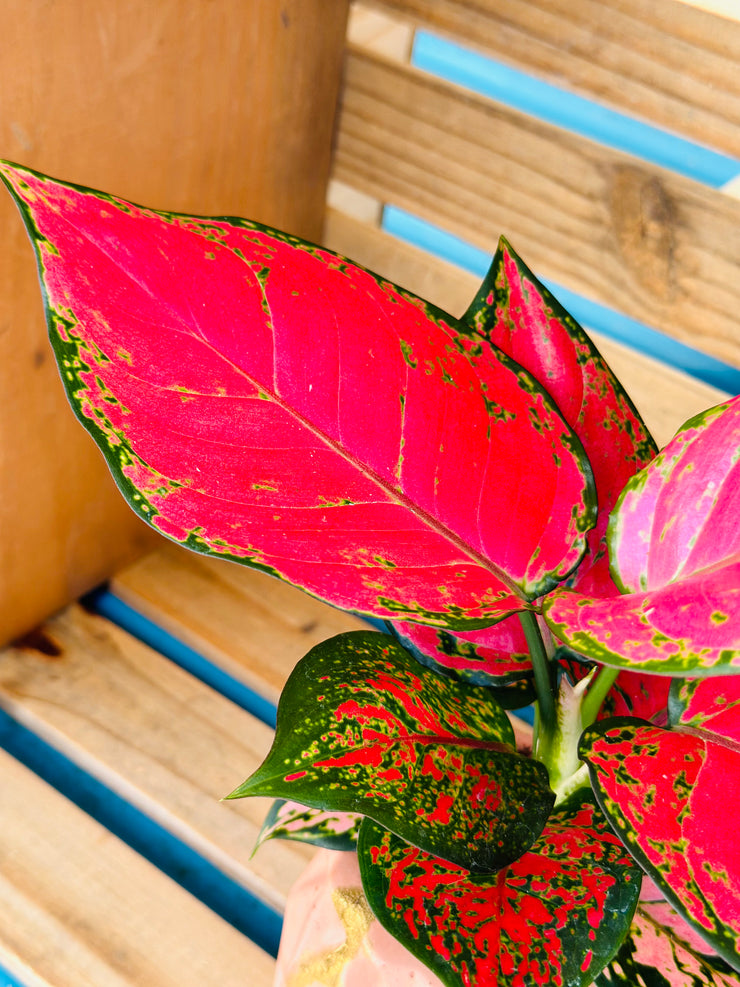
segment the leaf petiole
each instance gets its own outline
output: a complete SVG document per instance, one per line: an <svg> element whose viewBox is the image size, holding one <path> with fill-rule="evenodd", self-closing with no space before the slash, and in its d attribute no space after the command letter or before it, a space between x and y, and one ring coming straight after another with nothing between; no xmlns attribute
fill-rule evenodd
<svg viewBox="0 0 740 987"><path fill-rule="evenodd" d="M519 617L525 636L533 666L537 704L537 732L535 748L546 748L555 737L557 730L557 714L555 702L555 689L550 661L535 614L529 611L519 613Z"/></svg>
<svg viewBox="0 0 740 987"><path fill-rule="evenodd" d="M581 710L582 725L584 729L594 723L605 699L614 684L619 672L618 668L602 666L599 670L583 700Z"/></svg>

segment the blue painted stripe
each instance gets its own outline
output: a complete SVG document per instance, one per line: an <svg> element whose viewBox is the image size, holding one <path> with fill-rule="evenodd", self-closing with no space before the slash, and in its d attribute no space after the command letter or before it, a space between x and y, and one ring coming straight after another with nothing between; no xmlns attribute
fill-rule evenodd
<svg viewBox="0 0 740 987"><path fill-rule="evenodd" d="M717 188L725 184L740 173L740 162L736 159L559 88L463 47L424 31L416 33L412 56L412 65L535 117Z"/></svg>
<svg viewBox="0 0 740 987"><path fill-rule="evenodd" d="M145 814L93 777L56 749L0 709L0 746L145 858L271 955L276 957L282 925L280 914Z"/></svg>
<svg viewBox="0 0 740 987"><path fill-rule="evenodd" d="M661 332L602 304L590 300L555 283L542 280L574 318L585 326L731 394L740 393L740 370L675 340ZM451 262L482 278L490 267L491 255L425 221L393 206L385 206L383 218L383 229L394 236Z"/></svg>
<svg viewBox="0 0 740 987"><path fill-rule="evenodd" d="M84 605L128 632L132 636L154 649L264 723L274 729L276 722L276 705L257 693L248 686L216 665L117 597L106 588L101 588L86 596L83 601Z"/></svg>
<svg viewBox="0 0 740 987"><path fill-rule="evenodd" d="M0 987L26 987L25 983L18 979L7 970L6 967L0 964Z"/></svg>

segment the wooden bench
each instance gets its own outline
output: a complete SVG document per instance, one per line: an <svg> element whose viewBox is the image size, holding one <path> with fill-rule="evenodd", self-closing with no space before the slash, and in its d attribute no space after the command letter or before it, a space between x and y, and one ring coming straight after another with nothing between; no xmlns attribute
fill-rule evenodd
<svg viewBox="0 0 740 987"><path fill-rule="evenodd" d="M122 987L270 985L284 897L312 854L306 847L275 841L250 854L268 803L261 800L219 801L258 764L269 747L276 700L291 667L314 643L361 623L257 572L197 556L141 533L91 464L58 511L32 492L45 483L65 488L78 457L90 464L96 455L69 415L70 461L56 462L44 426L63 404L56 393L29 420L18 436L18 378L0 380L0 421L7 439L0 514L5 520L3 637L16 639L0 655L0 985ZM334 0L307 15L298 2L281 4L283 19L312 17L314 57L344 65L331 163L328 140L336 79L323 83L325 134L316 134L314 109L304 154L299 197L324 200L330 166L324 243L459 315L479 284L477 271L503 231L536 271L568 293L563 299L590 329L662 445L687 416L740 389L740 202L732 194L740 167L740 21L680 0L477 0L395 0L353 4L345 43L345 4ZM180 31L152 79L175 71L178 51L200 64L206 51L218 60L232 30L245 45L251 36L235 2L214 36L193 38L196 20L176 29L185 6L174 1L154 6L169 31ZM63 171L34 151L34 136L21 121L12 155L41 169L140 198L124 184ZM132 80L158 43L157 25L116 57L118 70ZM237 163L222 133L212 180L239 200ZM24 277L32 259L8 211L12 277ZM43 368L44 389L53 377L36 336L5 355ZM164 170L193 169L198 120L179 154L169 153ZM116 45L115 25L101 14L96 44ZM110 575L107 586L28 627ZM305 232L317 222L304 208L287 217ZM147 202L165 206L174 204L154 182ZM199 149L197 182L209 181L208 156ZM261 67L278 87L285 60L271 70L263 57ZM295 96L305 111L320 91L308 89ZM598 114L572 97L595 100L609 112ZM269 36L284 60L297 51ZM314 189L304 175L313 154ZM227 212L216 188L212 209ZM91 516L80 533L79 511Z"/></svg>

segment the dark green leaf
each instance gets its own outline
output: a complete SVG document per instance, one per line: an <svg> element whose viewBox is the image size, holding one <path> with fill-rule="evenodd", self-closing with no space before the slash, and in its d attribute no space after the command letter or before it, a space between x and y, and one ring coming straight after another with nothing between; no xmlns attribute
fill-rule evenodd
<svg viewBox="0 0 740 987"><path fill-rule="evenodd" d="M542 832L554 800L544 765L515 753L513 730L504 711L495 703L488 690L441 678L418 664L397 642L372 632L352 632L318 645L295 667L280 700L275 742L263 765L231 796L266 795L291 799L316 808L359 813L370 816L406 840L477 872L492 872L525 852Z"/></svg>

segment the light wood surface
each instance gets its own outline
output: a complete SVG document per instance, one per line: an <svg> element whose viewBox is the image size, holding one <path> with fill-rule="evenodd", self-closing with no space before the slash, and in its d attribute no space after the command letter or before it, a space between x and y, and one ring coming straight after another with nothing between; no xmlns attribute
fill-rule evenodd
<svg viewBox="0 0 740 987"><path fill-rule="evenodd" d="M4 752L0 751L0 900L3 909L0 927L0 963L28 987L242 987L270 987L274 963L269 956Z"/></svg>
<svg viewBox="0 0 740 987"><path fill-rule="evenodd" d="M254 798L223 802L223 798L262 762L270 747L273 732L262 723L105 620L73 606L44 626L44 633L60 653L51 657L35 646L7 648L0 662L0 702L10 714L146 813L262 899L282 909L284 896L311 855L309 848L296 843L271 841L249 858L271 800Z"/></svg>
<svg viewBox="0 0 740 987"><path fill-rule="evenodd" d="M542 276L614 308L732 364L740 367L740 334L737 329L740 294L740 201L562 131L369 52L353 49L347 61L333 176L356 189L405 209L492 253L501 232L507 235L524 258Z"/></svg>
<svg viewBox="0 0 740 987"><path fill-rule="evenodd" d="M437 259L335 209L329 212L325 239L327 245L432 302L458 317L463 314L478 287L478 278L452 265ZM594 340L643 416L659 446L663 446L688 417L721 401L726 397L725 393L593 332Z"/></svg>
<svg viewBox="0 0 740 987"><path fill-rule="evenodd" d="M218 0L180 0L50 3L40 0L10 0L3 5L4 42L0 76L3 110L0 120L0 155L61 178L103 189L155 207L189 212L246 215L316 239L321 231L334 111L344 39L347 0L332 0L330 14L324 0ZM20 633L107 576L142 550L147 536L114 489L103 462L68 409L47 343L33 255L14 207L4 189L0 195L0 468L0 643Z"/></svg>
<svg viewBox="0 0 740 987"><path fill-rule="evenodd" d="M372 6L439 32L534 75L708 145L740 157L740 27L735 0L705 4L705 10L674 0L455 0L372 0ZM735 17L728 16L734 4Z"/></svg>
<svg viewBox="0 0 740 987"><path fill-rule="evenodd" d="M238 564L199 555L164 541L161 547L115 575L111 583L112 591L127 603L266 698L276 704L285 681L298 660L314 645L338 633L368 626L360 620L317 601L299 590L257 571Z"/></svg>

